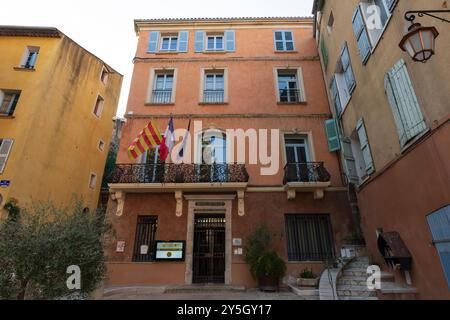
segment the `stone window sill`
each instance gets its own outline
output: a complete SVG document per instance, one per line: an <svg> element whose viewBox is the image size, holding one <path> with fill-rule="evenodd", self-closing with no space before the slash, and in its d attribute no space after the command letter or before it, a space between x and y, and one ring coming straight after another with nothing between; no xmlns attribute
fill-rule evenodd
<svg viewBox="0 0 450 320"><path fill-rule="evenodd" d="M15 116L11 115L6 115L0 114L0 119L15 119Z"/></svg>
<svg viewBox="0 0 450 320"><path fill-rule="evenodd" d="M35 72L37 70L33 67L34 68L17 67L12 68L17 71Z"/></svg>
<svg viewBox="0 0 450 320"><path fill-rule="evenodd" d="M144 106L173 106L176 104L174 103L158 103L148 102L144 104L146 105Z"/></svg>

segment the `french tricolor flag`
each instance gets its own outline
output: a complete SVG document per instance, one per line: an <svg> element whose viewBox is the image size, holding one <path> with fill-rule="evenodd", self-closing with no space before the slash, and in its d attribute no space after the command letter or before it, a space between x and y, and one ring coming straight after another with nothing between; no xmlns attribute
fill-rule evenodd
<svg viewBox="0 0 450 320"><path fill-rule="evenodd" d="M171 114L170 118L169 123L164 135L159 151L160 159L165 162L172 149L175 143L174 128L173 121L173 117Z"/></svg>

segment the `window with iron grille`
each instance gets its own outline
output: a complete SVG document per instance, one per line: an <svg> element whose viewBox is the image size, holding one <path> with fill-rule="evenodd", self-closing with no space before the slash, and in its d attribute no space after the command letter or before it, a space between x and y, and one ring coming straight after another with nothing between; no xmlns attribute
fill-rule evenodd
<svg viewBox="0 0 450 320"><path fill-rule="evenodd" d="M134 247L133 256L133 262L149 262L154 260L155 241L157 226L157 216L138 216Z"/></svg>
<svg viewBox="0 0 450 320"><path fill-rule="evenodd" d="M331 225L329 215L317 214L287 214L285 217L288 261L326 261L335 256Z"/></svg>

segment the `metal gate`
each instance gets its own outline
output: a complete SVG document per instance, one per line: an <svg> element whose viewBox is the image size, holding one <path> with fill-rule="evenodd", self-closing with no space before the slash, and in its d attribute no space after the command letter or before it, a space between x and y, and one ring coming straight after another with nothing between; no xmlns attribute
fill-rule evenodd
<svg viewBox="0 0 450 320"><path fill-rule="evenodd" d="M225 283L225 215L198 215L195 217L194 236L193 272L193 283Z"/></svg>

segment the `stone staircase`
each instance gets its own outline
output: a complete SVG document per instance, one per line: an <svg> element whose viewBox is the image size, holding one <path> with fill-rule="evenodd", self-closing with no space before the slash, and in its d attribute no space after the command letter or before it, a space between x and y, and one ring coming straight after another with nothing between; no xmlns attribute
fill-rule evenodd
<svg viewBox="0 0 450 320"><path fill-rule="evenodd" d="M378 300L377 295L375 290L369 290L367 287L367 269L369 265L369 261L368 257L358 257L353 260L343 268L341 276L337 282L337 292L339 300ZM382 275L382 282L383 280L383 273Z"/></svg>

